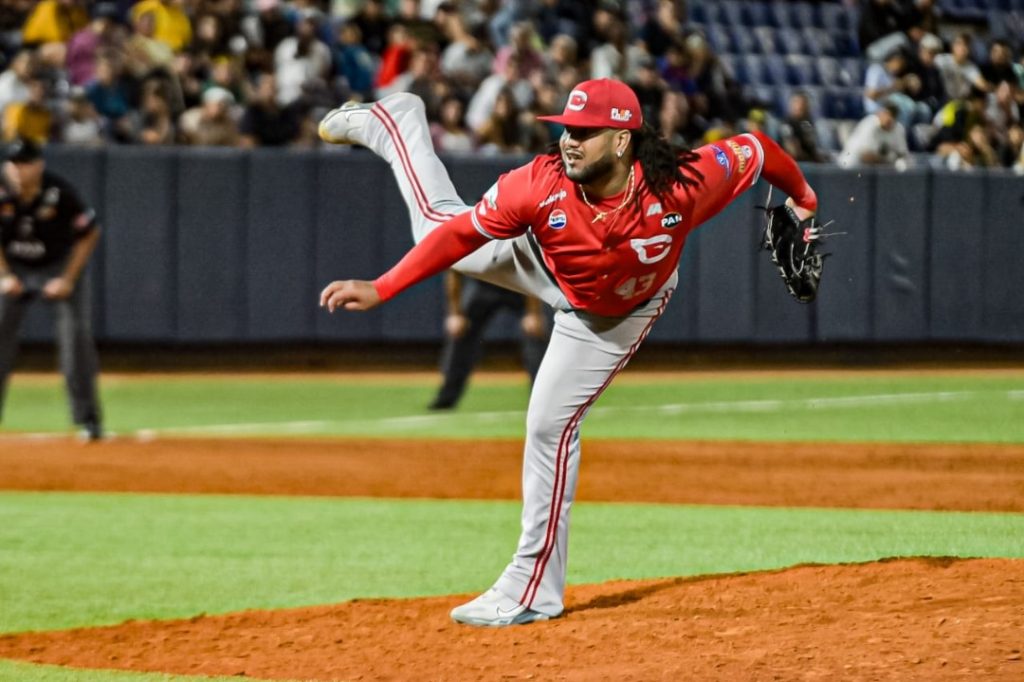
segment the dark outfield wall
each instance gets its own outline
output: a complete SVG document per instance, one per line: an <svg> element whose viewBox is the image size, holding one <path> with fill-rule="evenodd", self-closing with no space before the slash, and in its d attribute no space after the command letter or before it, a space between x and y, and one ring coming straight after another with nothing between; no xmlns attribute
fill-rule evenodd
<svg viewBox="0 0 1024 682"><path fill-rule="evenodd" d="M271 151L112 148L101 150L49 149L49 167L71 179L98 211L104 229L102 245L91 268L97 338L110 341L161 342L435 340L440 338L443 304L439 277L425 283L369 314L326 314L317 307L318 291L333 278L373 278L411 247L406 211L387 166L364 150ZM1024 177L998 173L851 171L812 166L804 168L819 194L823 217L836 220L830 230L847 232L830 243L825 279L816 305L803 306L791 301L766 253L756 251L761 219L754 207L765 200L767 185L760 183L690 238L681 269L681 287L652 337L662 342L719 343L961 341L1024 342ZM462 198L473 202L499 174L522 160L469 158L446 160ZM51 338L49 314L41 308L31 315L25 337L35 340ZM492 335L514 337L515 320L505 319Z"/></svg>

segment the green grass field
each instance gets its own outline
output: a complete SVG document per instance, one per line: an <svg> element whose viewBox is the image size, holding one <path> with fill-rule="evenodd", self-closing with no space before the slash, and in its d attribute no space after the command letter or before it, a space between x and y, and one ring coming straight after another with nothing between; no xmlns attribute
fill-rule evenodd
<svg viewBox="0 0 1024 682"><path fill-rule="evenodd" d="M433 595L479 591L502 569L518 533L518 504L508 502L0 492L0 633L122 622L130 618L171 618L238 610L332 603L357 597ZM666 379L628 375L602 397L585 427L587 437L1024 443L1024 374L1005 375L861 375ZM577 584L616 579L705 574L774 568L807 562L834 563L913 555L1024 557L1024 514L1007 514L579 503L574 508L569 581ZM423 410L434 389L433 379L199 377L111 378L102 383L109 428L115 432L212 436L345 434L388 437L521 437L526 386L505 380L477 382L458 413L437 415ZM9 431L62 432L68 429L62 388L56 379L18 376L9 393L4 429ZM214 678L84 671L0 661L0 680L32 682L197 682ZM466 546L476 547L474 562L463 562Z"/></svg>
<svg viewBox="0 0 1024 682"><path fill-rule="evenodd" d="M695 378L668 380L627 373L602 396L583 427L588 437L621 438L882 441L905 442L1024 442L1024 374L923 376L843 374L819 378ZM329 379L220 377L207 375L144 380L113 377L102 382L108 429L121 433L153 432L203 436L286 435L347 435L401 437L521 437L527 397L526 383L480 381L472 386L458 413L435 414L424 409L436 387L433 379ZM11 386L4 428L32 432L62 431L68 428L65 401L58 382L16 377Z"/></svg>

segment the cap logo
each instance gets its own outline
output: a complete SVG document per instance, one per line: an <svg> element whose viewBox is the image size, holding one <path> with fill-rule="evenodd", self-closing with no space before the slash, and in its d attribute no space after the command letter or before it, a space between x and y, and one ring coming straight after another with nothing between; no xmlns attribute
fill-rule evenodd
<svg viewBox="0 0 1024 682"><path fill-rule="evenodd" d="M628 109L611 108L611 119L618 122L629 122L632 117L632 111Z"/></svg>
<svg viewBox="0 0 1024 682"><path fill-rule="evenodd" d="M588 98L587 93L580 90L574 90L570 93L566 108L573 111L581 111L585 108Z"/></svg>

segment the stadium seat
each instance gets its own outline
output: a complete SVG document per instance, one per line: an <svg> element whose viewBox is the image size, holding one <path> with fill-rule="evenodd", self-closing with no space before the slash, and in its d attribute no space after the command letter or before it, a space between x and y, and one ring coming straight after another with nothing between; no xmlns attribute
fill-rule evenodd
<svg viewBox="0 0 1024 682"><path fill-rule="evenodd" d="M857 26L855 24L851 25L849 16L850 12L850 8L838 3L822 3L820 7L821 21L820 26L832 32L847 31Z"/></svg>
<svg viewBox="0 0 1024 682"><path fill-rule="evenodd" d="M760 45L749 28L740 26L730 26L726 28L730 36L734 49L729 51L745 54L750 53L758 53L760 50Z"/></svg>
<svg viewBox="0 0 1024 682"><path fill-rule="evenodd" d="M976 64L980 64L984 63L988 60L989 50L986 41L982 38L975 36L972 41L971 46L971 54L972 58Z"/></svg>
<svg viewBox="0 0 1024 682"><path fill-rule="evenodd" d="M853 85L849 81L845 80L845 73L841 69L838 61L831 57L823 57L813 58L817 76L817 82L826 86Z"/></svg>
<svg viewBox="0 0 1024 682"><path fill-rule="evenodd" d="M718 54L738 52L732 40L731 34L724 25L717 24L710 24L706 26L705 33L707 39L713 50Z"/></svg>
<svg viewBox="0 0 1024 682"><path fill-rule="evenodd" d="M747 88L746 93L752 104L758 104L769 108L774 111L775 105L776 88L769 85L759 85L753 84Z"/></svg>
<svg viewBox="0 0 1024 682"><path fill-rule="evenodd" d="M738 57L738 61L742 62L744 66L748 81L752 85L762 85L771 84L773 79L766 73L764 60L758 55L747 54Z"/></svg>
<svg viewBox="0 0 1024 682"><path fill-rule="evenodd" d="M855 33L851 31L841 31L839 32L830 34L834 45L834 54L838 56L855 56L860 54L860 50L857 37Z"/></svg>
<svg viewBox="0 0 1024 682"><path fill-rule="evenodd" d="M861 101L862 93L858 90L853 90L845 88L829 88L825 90L824 105L824 112L827 117L839 119L853 119L863 117L863 105Z"/></svg>
<svg viewBox="0 0 1024 682"><path fill-rule="evenodd" d="M747 25L752 26L768 26L772 25L767 2L755 1L744 3L744 20Z"/></svg>
<svg viewBox="0 0 1024 682"><path fill-rule="evenodd" d="M750 81L744 60L740 57L732 54L718 54L718 58L728 73L741 85L748 85Z"/></svg>
<svg viewBox="0 0 1024 682"><path fill-rule="evenodd" d="M721 13L721 18L722 22L733 27L739 27L744 25L744 14L742 4L736 0L721 0L715 3L718 7Z"/></svg>
<svg viewBox="0 0 1024 682"><path fill-rule="evenodd" d="M787 54L806 54L804 38L799 30L791 28L782 28L776 30L780 52Z"/></svg>
<svg viewBox="0 0 1024 682"><path fill-rule="evenodd" d="M809 2L792 2L791 8L792 25L797 28L812 28L821 25L816 15L815 5Z"/></svg>
<svg viewBox="0 0 1024 682"><path fill-rule="evenodd" d="M819 145L822 149L829 151L840 151L840 147L837 133L836 125L833 120L825 118L819 118L814 120L815 129L817 134Z"/></svg>
<svg viewBox="0 0 1024 682"><path fill-rule="evenodd" d="M785 86L790 84L790 81L787 66L784 57L780 55L766 55L759 58L764 66L767 82L777 86Z"/></svg>
<svg viewBox="0 0 1024 682"><path fill-rule="evenodd" d="M818 85L816 65L812 59L805 55L788 55L784 58L787 68L787 72L789 84L798 86L803 85Z"/></svg>
<svg viewBox="0 0 1024 682"><path fill-rule="evenodd" d="M790 3L784 2L770 2L767 7L770 24L777 28L792 28L794 25L791 17L790 8Z"/></svg>
<svg viewBox="0 0 1024 682"><path fill-rule="evenodd" d="M833 105L837 113L834 118L852 119L856 120L862 118L865 114L863 100L863 88L858 87L837 89L834 93L834 101Z"/></svg>
<svg viewBox="0 0 1024 682"><path fill-rule="evenodd" d="M704 3L691 3L688 8L688 19L691 24L694 23L705 24L709 22L707 7Z"/></svg>
<svg viewBox="0 0 1024 682"><path fill-rule="evenodd" d="M707 23L714 23L723 24L727 22L727 20L724 15L718 2L708 2L703 4L703 11L705 16L704 21Z"/></svg>
<svg viewBox="0 0 1024 682"><path fill-rule="evenodd" d="M836 48L831 35L823 29L817 28L804 28L801 32L804 39L806 53L816 57L825 56L834 56L836 53Z"/></svg>
<svg viewBox="0 0 1024 682"><path fill-rule="evenodd" d="M862 59L855 57L847 57L840 60L842 73L844 74L844 85L851 86L862 86L864 82L865 68Z"/></svg>
<svg viewBox="0 0 1024 682"><path fill-rule="evenodd" d="M776 38L775 29L767 26L757 26L749 29L752 33L757 43L760 52L766 55L771 55L783 52L782 46L777 45Z"/></svg>

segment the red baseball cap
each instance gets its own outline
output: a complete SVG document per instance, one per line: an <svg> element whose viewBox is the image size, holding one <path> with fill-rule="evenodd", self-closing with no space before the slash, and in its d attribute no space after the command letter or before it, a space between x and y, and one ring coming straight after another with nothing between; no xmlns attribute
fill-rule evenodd
<svg viewBox="0 0 1024 682"><path fill-rule="evenodd" d="M608 79L596 79L582 82L572 90L562 114L555 116L540 116L539 120L555 122L567 126L589 128L639 129L642 124L642 115L638 98L632 89L620 81Z"/></svg>

